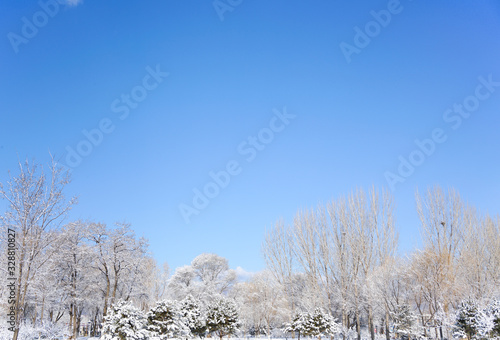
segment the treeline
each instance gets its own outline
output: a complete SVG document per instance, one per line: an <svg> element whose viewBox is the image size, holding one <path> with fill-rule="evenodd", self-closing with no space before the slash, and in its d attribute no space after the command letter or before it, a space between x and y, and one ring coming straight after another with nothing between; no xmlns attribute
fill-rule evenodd
<svg viewBox="0 0 500 340"><path fill-rule="evenodd" d="M7 272L7 256L2 256L0 302L8 319L2 322L1 328L8 326L12 339L17 340L21 327L30 328L51 329L56 325L67 329L74 339L84 326L92 333L97 332L108 309L118 300L132 301L145 309L153 301L159 300L165 289L169 268L159 268L149 254L147 241L136 237L130 225L121 222L110 228L104 224L84 221L63 222L67 213L76 202L76 198L65 198L63 190L70 180L67 173L54 162L46 169L37 164L27 162L19 165L19 172L4 185L0 185L0 195L8 205L1 217L2 228L1 241L2 254L7 254L7 246L10 241L15 242L15 271ZM15 278L15 290L11 293L7 286L11 278ZM8 237L7 229L15 230L15 234ZM81 323L85 317L85 326Z"/></svg>
<svg viewBox="0 0 500 340"><path fill-rule="evenodd" d="M9 243L15 242L15 272L8 272L8 256L2 257L0 297L0 304L7 313L14 312L0 327L0 331L16 340L23 331L50 336L65 334L75 339L80 334L109 336L122 315L135 315L137 336L155 335L185 337L228 334L280 336L293 332L306 336L341 336L345 338L378 337L442 338L500 336L500 219L480 214L452 189L431 188L423 194L416 193L417 208L421 224L422 248L404 256L398 255L398 227L394 217L394 202L390 193L373 189L368 192L359 190L314 209L299 211L289 225L280 220L265 236L262 249L268 267L244 282L238 282L236 272L229 268L227 260L215 254L200 254L188 265L179 268L170 276L168 265L158 266L149 252L147 241L136 237L130 225L123 223L110 226L90 221L66 221L65 217L77 199L64 197L64 189L71 179L55 162L46 168L27 162L20 165L18 174L0 187L0 195L8 205L1 217L3 231L0 236L2 253L10 252ZM211 315L216 308L226 310L234 320L229 327L212 322L223 317ZM16 281L13 301L7 284L13 276ZM15 241L8 237L7 229L16 230ZM4 332L7 325L13 332Z"/></svg>
<svg viewBox="0 0 500 340"><path fill-rule="evenodd" d="M338 318L346 331L353 330L359 340L363 329L367 329L372 340L382 333L389 340L392 332L412 337L452 338L465 334L471 337L479 332L479 322L481 310L493 310L482 318L486 335L496 327L500 330L500 312L497 299L500 295L500 219L478 213L476 209L464 201L454 189L444 190L435 186L424 193L416 193L416 204L421 224L422 247L406 256L399 256L397 252L398 240L392 197L388 192L372 189L368 193L360 190L312 210L298 212L289 226L279 221L266 236L263 247L266 261L285 298L290 317L301 311L309 311L316 307L323 308ZM464 305L473 305L475 312L468 313L468 321L460 325L457 321L458 315L464 311Z"/></svg>

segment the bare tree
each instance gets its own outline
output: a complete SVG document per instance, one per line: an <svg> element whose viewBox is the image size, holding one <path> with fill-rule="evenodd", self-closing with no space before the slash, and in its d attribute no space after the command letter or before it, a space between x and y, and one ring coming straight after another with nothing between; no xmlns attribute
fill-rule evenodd
<svg viewBox="0 0 500 340"><path fill-rule="evenodd" d="M167 295L167 291L170 269L168 263L164 262L161 268L158 265L156 261L152 258L146 258L144 262L145 276L146 282L146 287L149 292L150 299L147 306L143 306L147 309L151 306L158 301L161 301L165 299Z"/></svg>
<svg viewBox="0 0 500 340"><path fill-rule="evenodd" d="M273 329L281 326L288 316L287 302L283 293L283 291L274 277L269 271L263 271L255 274L248 282L241 283L236 286L236 298L239 302L242 318L245 322L248 329L253 329L256 336L263 331L270 338Z"/></svg>
<svg viewBox="0 0 500 340"><path fill-rule="evenodd" d="M397 234L394 223L392 197L386 192L372 189L367 196L363 190L358 190L347 197L329 203L326 207L320 206L316 210L302 211L296 214L292 230L279 221L271 232L267 233L263 248L268 267L283 287L292 276L294 258L306 277L305 289L315 291L313 305L325 307L333 314L336 309L340 309L342 314L342 322L345 327L350 327L349 317L352 311L359 339L361 327L361 313L366 309L371 337L375 339L374 326L373 307L376 303L369 290L365 289L366 281L373 271L389 258L394 256L397 246Z"/></svg>
<svg viewBox="0 0 500 340"><path fill-rule="evenodd" d="M435 250L437 253L445 255L449 264L458 257L463 241L463 234L464 230L466 205L462 200L457 191L451 188L446 193L440 186L436 186L427 190L423 197L417 189L416 196L417 211L421 222L421 231L424 247L429 247Z"/></svg>
<svg viewBox="0 0 500 340"><path fill-rule="evenodd" d="M484 244L484 264L486 273L486 280L490 285L488 291L489 296L500 296L500 215L495 219L487 215L483 220L480 227L483 236Z"/></svg>
<svg viewBox="0 0 500 340"><path fill-rule="evenodd" d="M49 178L45 174L43 166L27 161L19 164L19 174L15 177L10 176L6 186L0 185L0 194L8 203L8 209L2 217L2 227L16 230L16 243L17 279L15 303L15 328L12 340L17 340L21 323L21 317L31 285L37 274L53 254L50 250L50 246L55 240L48 231L58 228L68 210L76 203L76 198L67 200L63 194L63 190L70 180L69 175L53 159L49 169Z"/></svg>
<svg viewBox="0 0 500 340"><path fill-rule="evenodd" d="M282 220L280 220L275 224L274 228L266 232L265 238L262 245L262 252L269 271L270 271L282 288L289 305L289 321L291 322L296 306L294 295L293 281L294 267L294 242L292 233Z"/></svg>
<svg viewBox="0 0 500 340"><path fill-rule="evenodd" d="M295 242L294 245L294 254L301 268L306 275L306 286L316 292L312 297L314 301L310 301L311 307L315 306L324 308L329 307L329 301L325 298L328 294L329 288L326 283L331 276L329 273L329 267L323 265L328 262L329 247L323 245L329 241L321 238L326 236L325 224L320 223L320 209L317 211L303 211L296 214L294 221L293 233Z"/></svg>
<svg viewBox="0 0 500 340"><path fill-rule="evenodd" d="M103 303L103 317L107 314L108 308L120 297L128 301L132 296L135 289L136 291L141 281L143 265L145 258L147 247L147 242L143 239L136 240L135 236L128 223L117 223L115 229L108 229L104 224L94 223L91 227L90 237L93 243L93 248L96 258L95 264L96 268L101 274L102 284L101 289L104 300Z"/></svg>
<svg viewBox="0 0 500 340"><path fill-rule="evenodd" d="M450 189L446 191L437 186L427 190L425 196L420 195L417 190L416 194L417 210L420 218L423 243L423 251L416 255L415 260L416 267L427 273L427 277L423 276L427 282L424 286L430 315L439 328L439 338L444 339L443 330L441 326L442 321L437 316L448 314L453 303L460 294L460 286L457 281L460 257L464 248L464 235L475 222L475 212L461 198L456 190Z"/></svg>
<svg viewBox="0 0 500 340"><path fill-rule="evenodd" d="M361 322L361 310L366 309L369 329L371 334L371 339L375 339L374 324L374 309L375 302L370 289L365 289L368 279L376 268L382 265L390 258L394 256L397 248L398 238L393 215L393 198L387 191L378 191L372 188L367 195L360 188L345 199L340 199L336 202L331 203L328 208L333 234L333 242L335 266L332 270L338 286L339 298L342 305L342 317L343 325L348 327L348 304L354 315L357 333L360 340Z"/></svg>
<svg viewBox="0 0 500 340"><path fill-rule="evenodd" d="M89 241L89 222L77 221L68 224L64 226L60 234L58 246L58 251L55 257L55 263L58 276L57 280L60 284L60 293L64 293L68 297L66 303L69 314L69 327L72 334L71 338L76 339L80 329L82 318L82 313L91 303L89 298L97 293L98 278L97 273L92 267L92 263L94 259Z"/></svg>

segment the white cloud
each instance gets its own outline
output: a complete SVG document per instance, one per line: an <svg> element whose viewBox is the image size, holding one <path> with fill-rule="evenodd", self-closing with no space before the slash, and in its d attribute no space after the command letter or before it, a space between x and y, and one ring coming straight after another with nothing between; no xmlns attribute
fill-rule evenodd
<svg viewBox="0 0 500 340"><path fill-rule="evenodd" d="M252 277L256 273L246 271L241 267L239 266L235 269L238 279L243 281L248 279Z"/></svg>

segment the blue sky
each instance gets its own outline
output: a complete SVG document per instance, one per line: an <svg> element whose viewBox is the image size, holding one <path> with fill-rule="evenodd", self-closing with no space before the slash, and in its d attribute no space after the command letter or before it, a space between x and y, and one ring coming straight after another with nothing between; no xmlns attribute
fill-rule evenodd
<svg viewBox="0 0 500 340"><path fill-rule="evenodd" d="M229 259L230 266L255 271L265 268L260 249L264 234L280 217L290 222L298 209L310 208L361 187L390 187L385 175L389 172L400 178L393 183L401 252L407 252L419 243L418 222L414 200L415 189L433 185L452 186L483 212L499 214L500 75L500 3L490 0L467 2L437 1L430 3L422 1L272 1L194 1L84 1L68 3L41 0L23 2L5 1L0 4L0 160L0 181L4 182L20 157L47 163L50 152L71 168L73 180L66 193L80 197L69 218L91 219L111 224L115 221L130 221L137 234L149 238L152 252L159 262L167 261L172 268L186 264L201 252L214 252ZM219 173L229 165L235 172L214 197L187 222L178 208L182 204L193 207L194 188L202 191L213 180L209 172ZM435 139L424 154L414 142L431 138L435 130ZM413 171L398 170L402 158L416 162ZM80 153L81 160L71 162L68 149ZM285 113L293 117L285 123L274 116ZM346 56L341 47L349 45L353 53ZM455 104L469 108L460 114ZM258 140L252 147L252 136Z"/></svg>

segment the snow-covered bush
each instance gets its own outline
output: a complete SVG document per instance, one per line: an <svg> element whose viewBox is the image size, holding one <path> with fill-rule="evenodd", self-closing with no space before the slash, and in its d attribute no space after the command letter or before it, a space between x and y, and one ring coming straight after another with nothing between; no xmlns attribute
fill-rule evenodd
<svg viewBox="0 0 500 340"><path fill-rule="evenodd" d="M300 335L313 337L330 336L332 337L338 334L342 333L342 327L331 316L320 309L316 309L313 314L307 312L297 313L293 319L292 323L286 323L283 332L286 333L297 332L300 340Z"/></svg>
<svg viewBox="0 0 500 340"><path fill-rule="evenodd" d="M206 319L206 325L208 331L215 334L219 336L221 340L223 336L233 335L238 329L239 323L239 319L237 310L236 306L234 302L222 297L217 299L212 303L208 307Z"/></svg>
<svg viewBox="0 0 500 340"><path fill-rule="evenodd" d="M193 336L198 336L202 339L205 335L207 330L205 317L203 313L200 305L198 301L194 299L190 294L180 303L180 313L184 324L188 327L190 331Z"/></svg>
<svg viewBox="0 0 500 340"><path fill-rule="evenodd" d="M146 328L147 324L147 319L143 312L136 308L130 303L129 303L121 301L111 307L104 319L102 330L101 340L146 340L150 338L151 334Z"/></svg>
<svg viewBox="0 0 500 340"><path fill-rule="evenodd" d="M500 338L500 300L494 299L485 309L479 309L476 316L476 321L477 337L482 339L495 337Z"/></svg>
<svg viewBox="0 0 500 340"><path fill-rule="evenodd" d="M481 339L488 338L491 332L493 331L494 327L494 316L490 314L485 310L478 310L476 317L476 332L477 330L476 338Z"/></svg>
<svg viewBox="0 0 500 340"><path fill-rule="evenodd" d="M491 332L491 336L497 337L500 338L500 299L494 299L488 306L486 310L486 313L491 316L493 324L492 327Z"/></svg>
<svg viewBox="0 0 500 340"><path fill-rule="evenodd" d="M457 309L454 336L462 338L473 339L500 338L500 300L495 299L485 308L480 308L476 302L472 300L463 301Z"/></svg>
<svg viewBox="0 0 500 340"><path fill-rule="evenodd" d="M342 326L340 336L341 334L344 339L357 339L358 335L357 331L356 331L354 326L353 326L349 328L345 326Z"/></svg>
<svg viewBox="0 0 500 340"><path fill-rule="evenodd" d="M18 340L25 340L42 339L49 340L60 339L64 339L68 338L70 334L67 329L63 324L54 324L48 323L44 325L33 326L30 324L23 324L20 329ZM12 339L13 332L2 326L7 324L6 322L2 322L0 329L0 339Z"/></svg>
<svg viewBox="0 0 500 340"><path fill-rule="evenodd" d="M155 306L151 308L147 315L147 329L151 332L151 336L155 336L161 339L166 339L176 337L190 337L190 330L183 321L179 309L178 302L165 300L164 301L157 302Z"/></svg>

